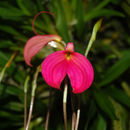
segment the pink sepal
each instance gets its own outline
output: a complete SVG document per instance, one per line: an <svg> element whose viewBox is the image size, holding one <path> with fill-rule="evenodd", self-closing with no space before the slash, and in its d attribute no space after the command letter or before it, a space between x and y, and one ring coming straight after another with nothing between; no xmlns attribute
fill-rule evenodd
<svg viewBox="0 0 130 130"><path fill-rule="evenodd" d="M29 39L26 44L24 48L24 58L26 63L30 66L32 66L30 62L31 62L32 57L36 55L43 47L44 46L49 42L53 40L60 41L61 41L61 37L57 35L38 35L36 36L35 36Z"/></svg>

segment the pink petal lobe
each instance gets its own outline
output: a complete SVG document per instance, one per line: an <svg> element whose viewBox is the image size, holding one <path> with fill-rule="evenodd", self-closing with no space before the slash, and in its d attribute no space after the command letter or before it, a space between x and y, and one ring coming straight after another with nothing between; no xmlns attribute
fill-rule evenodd
<svg viewBox="0 0 130 130"><path fill-rule="evenodd" d="M55 52L46 57L42 64L42 75L44 79L47 83L49 85L52 87L59 89L60 89L60 85L62 81L65 77L67 72L67 63L65 57L65 52L63 51L58 51L56 52Z"/></svg>
<svg viewBox="0 0 130 130"><path fill-rule="evenodd" d="M36 55L43 47L44 46L49 42L53 40L60 41L61 41L61 37L57 35L38 35L36 36L35 36L29 39L26 44L24 48L24 58L26 63L30 66L32 66L30 62L31 62L32 57Z"/></svg>
<svg viewBox="0 0 130 130"><path fill-rule="evenodd" d="M71 57L71 58L68 63L68 68L67 73L70 79L71 85L73 89L73 93L81 93L88 89L92 83L94 78L94 73L93 68L91 64L87 58L79 53L75 52L74 52Z"/></svg>

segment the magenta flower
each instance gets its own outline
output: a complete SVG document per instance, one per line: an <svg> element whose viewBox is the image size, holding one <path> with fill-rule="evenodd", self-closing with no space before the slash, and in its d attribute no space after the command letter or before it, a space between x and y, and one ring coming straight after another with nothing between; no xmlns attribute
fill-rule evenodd
<svg viewBox="0 0 130 130"><path fill-rule="evenodd" d="M65 49L65 50L55 52L46 57L42 64L42 75L47 84L54 88L60 89L61 82L63 81L66 75L69 77L71 84L71 85L73 89L73 93L81 93L88 89L91 85L93 81L94 75L93 67L87 58L81 54L76 52L74 52L74 46L72 42L68 43ZM56 35L38 35L40 36L35 36L28 40L25 46L24 50L24 54L25 62L30 66L32 66L30 62L33 56L34 56L39 52L41 48L47 44L49 42L53 40L56 41L61 41L61 37Z"/></svg>
<svg viewBox="0 0 130 130"><path fill-rule="evenodd" d="M81 93L87 89L89 88L92 83L94 77L94 73L93 68L91 64L86 57L80 54L81 53L74 52L74 47L73 43L68 43L64 51L58 51L53 53L46 57L42 64L42 75L45 80L49 86L50 85L52 87L59 89L60 89L60 85L63 80L67 74L69 78L70 79L71 85L73 89L73 93Z"/></svg>

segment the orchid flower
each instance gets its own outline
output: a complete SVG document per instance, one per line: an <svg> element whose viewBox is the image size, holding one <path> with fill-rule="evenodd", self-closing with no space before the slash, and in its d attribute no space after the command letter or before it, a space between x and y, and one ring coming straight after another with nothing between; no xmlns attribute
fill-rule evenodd
<svg viewBox="0 0 130 130"><path fill-rule="evenodd" d="M93 67L92 66L88 59L84 56L79 53L75 52L74 51L74 46L72 42L68 43L64 51L58 51L53 53L46 57L42 64L42 75L45 80L49 86L50 85L52 87L59 89L60 89L60 85L63 80L67 74L68 78L69 77L71 84L71 85L73 89L73 93L81 93L87 89L89 88L92 83L94 75Z"/></svg>
<svg viewBox="0 0 130 130"><path fill-rule="evenodd" d="M91 85L93 81L94 77L94 71L92 66L88 59L86 58L89 51L92 45L92 44L96 37L96 34L101 24L101 20L95 24L91 38L88 46L85 53L85 56L79 53L74 51L74 45L71 41L66 45L63 47L60 43L64 44L61 37L57 35L40 35L35 31L34 24L37 16L38 16L42 13L46 13L52 15L54 15L52 13L45 11L41 11L34 17L32 25L33 30L36 35L28 40L24 48L24 58L26 63L30 66L32 66L31 64L31 60L45 45L49 45L55 47L59 47L61 50L48 55L42 63L43 64L37 68L42 67L41 68L41 72L44 79L48 85L54 88L59 89L63 80L64 80L66 76L69 78L72 88L72 92L76 94L81 93L88 89ZM65 129L67 130L67 113L66 109L67 97L67 90L68 86L66 81L65 83L63 98L63 109L64 119ZM75 128L75 130L79 129L78 128L79 121L80 115L80 105L78 106L77 115L77 119L75 112L73 112L72 119L72 129ZM32 91L33 93L31 98L30 109L27 125L26 124L26 119L25 122L25 128L28 130L31 118L32 111L35 93L36 86L34 83L34 87ZM48 114L47 113L45 129L47 129L48 128L49 114ZM38 75L39 69L37 69L35 79L36 79ZM52 45L54 41L55 45ZM76 123L74 120L76 117ZM49 113L49 109L48 108L48 113ZM80 102L80 97L79 100Z"/></svg>
<svg viewBox="0 0 130 130"><path fill-rule="evenodd" d="M74 51L74 46L72 42L69 42L65 48L64 50L58 51L53 53L46 57L42 64L42 75L44 79L47 83L50 86L54 88L60 89L61 82L63 81L66 76L68 76L70 80L72 88L73 88L73 93L81 93L88 89L91 85L93 81L94 75L93 67L92 66L88 59L86 57L79 53ZM36 55L48 42L52 41L56 41L60 42L61 41L61 37L57 35L43 35L39 36L35 36L28 40L25 46L24 50L24 54L25 62L30 66L32 66L30 62L31 62L32 57Z"/></svg>

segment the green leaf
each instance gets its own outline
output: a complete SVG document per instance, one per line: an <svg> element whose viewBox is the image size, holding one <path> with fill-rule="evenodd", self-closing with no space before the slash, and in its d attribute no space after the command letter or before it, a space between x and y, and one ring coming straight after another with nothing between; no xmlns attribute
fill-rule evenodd
<svg viewBox="0 0 130 130"><path fill-rule="evenodd" d="M112 100L112 102L114 106L116 111L116 115L118 118L118 120L113 120L112 122L113 124L112 128L113 126L113 130L118 130L116 129L123 130L128 130L128 123L127 125L128 121L128 117L129 115L127 110L125 110L125 108L121 105L116 102L117 101Z"/></svg>
<svg viewBox="0 0 130 130"><path fill-rule="evenodd" d="M9 55L5 55L4 53L0 51L0 60L1 58L0 64L0 68L4 67L4 66L9 59L10 56Z"/></svg>
<svg viewBox="0 0 130 130"><path fill-rule="evenodd" d="M18 8L11 6L7 6L9 7L0 7L0 16L4 19L16 20L20 20L22 18L20 17L24 15L21 10L18 9Z"/></svg>
<svg viewBox="0 0 130 130"><path fill-rule="evenodd" d="M13 35L18 36L22 35L17 31L13 28L13 27L5 25L0 25L0 30L10 34Z"/></svg>
<svg viewBox="0 0 130 130"><path fill-rule="evenodd" d="M68 25L72 25L73 22L72 22L74 18L74 12L72 12L71 3L71 1L65 0L61 1L64 2L62 4L64 8L64 10L66 17L67 23Z"/></svg>
<svg viewBox="0 0 130 130"><path fill-rule="evenodd" d="M126 16L122 13L121 12L109 9L102 9L100 10L96 11L98 10L94 11L91 11L87 13L86 12L85 18L85 22L86 22L94 18L98 18L104 16L104 17L111 16L117 16L122 17Z"/></svg>
<svg viewBox="0 0 130 130"><path fill-rule="evenodd" d="M24 105L18 102L10 102L3 106L4 109L8 109L19 112L23 110L24 107L22 106Z"/></svg>
<svg viewBox="0 0 130 130"><path fill-rule="evenodd" d="M104 90L104 92L112 97L119 102L130 108L130 97L122 90L115 87L106 87Z"/></svg>
<svg viewBox="0 0 130 130"><path fill-rule="evenodd" d="M91 99L90 105L89 103L89 108L87 114L87 121L85 127L85 129L89 129L88 128L89 123L91 123L91 121L95 115L96 113L96 106L93 99L92 101Z"/></svg>
<svg viewBox="0 0 130 130"><path fill-rule="evenodd" d="M116 119L115 111L113 105L110 100L108 96L103 92L100 90L94 90L94 97L97 104L100 109L111 119Z"/></svg>
<svg viewBox="0 0 130 130"><path fill-rule="evenodd" d="M105 74L104 78L102 80L97 86L97 87L101 87L106 85L110 83L117 78L125 71L130 67L130 51L129 51L125 52L125 53L121 58L120 60L116 62L113 66L109 68Z"/></svg>
<svg viewBox="0 0 130 130"><path fill-rule="evenodd" d="M28 0L26 0L26 2L23 0L17 0L17 3L18 5L21 9L24 14L30 16L31 14L31 12L29 10L30 6L32 9L33 5L32 7L32 2Z"/></svg>
<svg viewBox="0 0 130 130"><path fill-rule="evenodd" d="M8 119L8 120L17 121L21 120L22 118L22 116L19 116L13 113L12 113L5 111L0 110L0 116Z"/></svg>
<svg viewBox="0 0 130 130"><path fill-rule="evenodd" d="M122 5L121 5L125 12L130 16L130 5L125 2L123 2Z"/></svg>
<svg viewBox="0 0 130 130"><path fill-rule="evenodd" d="M35 3L31 0L25 0L27 1L21 0L16 0L17 3L20 9L22 10L23 14L24 14L28 16L32 16L34 13L34 16L37 12L37 8Z"/></svg>
<svg viewBox="0 0 130 130"><path fill-rule="evenodd" d="M26 72L22 69L17 69L17 71L15 71L14 75L14 79L18 81L17 82L21 83L21 85L24 81L26 76Z"/></svg>
<svg viewBox="0 0 130 130"><path fill-rule="evenodd" d="M63 6L62 0L57 0L52 2L53 6L54 14L56 14L56 27L60 35L63 39L65 42L69 42L70 40L68 31L68 27L67 23L66 16Z"/></svg>
<svg viewBox="0 0 130 130"><path fill-rule="evenodd" d="M77 32L79 37L82 35L84 27L84 9L82 0L77 0L76 3L76 4L75 16L77 20L76 29L77 27Z"/></svg>
<svg viewBox="0 0 130 130"><path fill-rule="evenodd" d="M107 123L105 119L100 115L98 115L97 122L97 130L107 130Z"/></svg>
<svg viewBox="0 0 130 130"><path fill-rule="evenodd" d="M7 94L7 95L13 95L13 96L17 96L22 94L23 95L23 90L20 89L20 88L17 88L18 87L12 86L12 85L0 84L0 95L2 95L3 92L4 92L4 94ZM4 90L4 91L3 91Z"/></svg>
<svg viewBox="0 0 130 130"><path fill-rule="evenodd" d="M94 7L94 11L97 11L98 9L98 11L104 7L112 1L113 0L104 0L100 2L96 7L95 9Z"/></svg>
<svg viewBox="0 0 130 130"><path fill-rule="evenodd" d="M97 33L100 28L102 21L102 19L101 19L97 21L93 28L92 34L87 47L85 53L85 57L87 57L88 53L91 48L92 45L96 38Z"/></svg>
<svg viewBox="0 0 130 130"><path fill-rule="evenodd" d="M53 26L51 22L52 22L49 16L53 17L50 14L47 14L45 13L40 15L42 17L42 22L44 24L43 26L45 26L46 28L50 28L48 30L51 29L52 30L52 28L54 29L52 26ZM47 10L44 7L42 0L39 0L37 1L38 11L40 12L41 11ZM47 26L47 27L46 27Z"/></svg>
<svg viewBox="0 0 130 130"><path fill-rule="evenodd" d="M8 48L14 45L15 44L11 41L7 40L1 40L0 43L0 48Z"/></svg>
<svg viewBox="0 0 130 130"><path fill-rule="evenodd" d="M91 124L89 130L107 130L107 123L105 119L103 118L101 114L98 114L97 116Z"/></svg>
<svg viewBox="0 0 130 130"><path fill-rule="evenodd" d="M0 52L0 58L1 60L0 65L0 69L1 71L4 67L6 63L7 63L11 56L9 55L11 54L6 54L2 52ZM7 67L7 73L11 76L14 71L16 68L16 66L14 62L13 61L11 65L8 69ZM1 73L1 72L0 71L0 73Z"/></svg>

